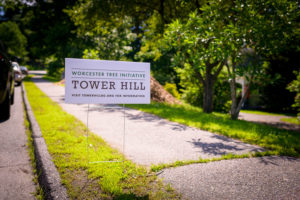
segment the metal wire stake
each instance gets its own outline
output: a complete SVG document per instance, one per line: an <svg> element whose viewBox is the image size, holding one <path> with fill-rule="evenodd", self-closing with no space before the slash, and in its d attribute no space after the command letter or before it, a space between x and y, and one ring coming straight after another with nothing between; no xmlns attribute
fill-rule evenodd
<svg viewBox="0 0 300 200"><path fill-rule="evenodd" d="M125 119L126 115L125 110L125 106L123 103L123 171L125 174Z"/></svg>
<svg viewBox="0 0 300 200"><path fill-rule="evenodd" d="M88 103L87 116L87 127L86 131L87 145L87 169L89 166L89 139L88 141L89 133L89 105ZM88 172L87 174L87 181L88 179Z"/></svg>

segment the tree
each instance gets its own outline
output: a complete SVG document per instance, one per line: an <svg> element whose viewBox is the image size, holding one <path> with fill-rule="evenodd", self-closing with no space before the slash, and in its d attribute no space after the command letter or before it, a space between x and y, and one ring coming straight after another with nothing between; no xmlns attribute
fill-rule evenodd
<svg viewBox="0 0 300 200"><path fill-rule="evenodd" d="M26 48L27 44L27 40L20 30L18 25L14 22L8 21L9 22L4 22L0 24L0 38L2 41L7 51L10 55L24 59L24 58L27 54Z"/></svg>
<svg viewBox="0 0 300 200"><path fill-rule="evenodd" d="M294 101L295 101L293 105L293 107L297 108L298 114L299 117L300 115L300 71L296 72L295 70L296 77L297 76L296 80L294 80L289 84L287 88L290 92L294 92L296 93Z"/></svg>
<svg viewBox="0 0 300 200"><path fill-rule="evenodd" d="M255 1L244 0L229 3L229 7L221 11L227 13L227 24L224 28L228 29L229 37L232 42L232 48L226 64L230 79L232 103L230 114L232 119L237 119L241 108L249 91L251 84L261 76L263 76L263 65L262 58L266 59L267 56L277 53L287 45L297 27L296 19L300 17L297 11L298 7L296 2L290 1ZM248 86L246 91L243 95L239 102L237 102L236 87L236 80L237 76L244 77L247 81Z"/></svg>
<svg viewBox="0 0 300 200"><path fill-rule="evenodd" d="M231 97L231 107L230 112L232 120L233 119L237 119L242 106L245 101L250 90L251 86L255 79L257 79L259 75L262 75L262 69L263 63L261 59L252 48L245 48L241 50L240 54L241 54L239 58L232 56L226 63L226 67L227 67L230 85ZM237 84L236 80L238 76L239 77L243 78L246 83L246 89L244 93L241 97L239 103L237 100Z"/></svg>
<svg viewBox="0 0 300 200"><path fill-rule="evenodd" d="M166 43L173 45L171 46L176 49L176 54L174 58L174 65L178 74L183 78L189 76L192 82L203 85L204 89L203 100L203 111L209 113L213 111L213 105L214 85L227 59L230 48L230 44L226 37L226 32L223 28L223 24L224 22L221 16L216 15L216 12L213 7L207 5L202 7L202 11L201 15L196 12L192 13L186 21L177 20L171 24L169 26L165 34Z"/></svg>
<svg viewBox="0 0 300 200"><path fill-rule="evenodd" d="M172 0L156 0L150 1L128 0L117 1L103 0L83 0L78 2L75 6L67 10L69 14L77 27L78 36L85 41L90 41L91 45L88 47L88 51L96 50L102 59L125 59L129 60L151 62L151 67L155 77L162 83L169 82L174 82L174 79L178 79L172 67L170 67L170 56L169 52L159 53L158 49L161 43L157 42L162 38L166 24L170 23L173 19L180 18L186 18L191 10L196 10L203 1L195 0L190 1Z"/></svg>

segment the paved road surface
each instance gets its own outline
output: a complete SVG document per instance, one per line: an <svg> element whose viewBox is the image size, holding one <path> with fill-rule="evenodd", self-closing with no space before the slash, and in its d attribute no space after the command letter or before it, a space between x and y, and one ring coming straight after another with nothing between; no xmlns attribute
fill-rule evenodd
<svg viewBox="0 0 300 200"><path fill-rule="evenodd" d="M33 181L33 174L30 160L27 149L27 136L25 132L24 121L24 113L21 95L21 87L15 87L15 101L12 107L12 111L10 119L6 121L0 121L0 199L12 200L35 199L34 194L36 190L35 185Z"/></svg>
<svg viewBox="0 0 300 200"><path fill-rule="evenodd" d="M285 157L277 157L268 157L230 160L226 160L204 164L196 164L170 169L166 169L158 176L164 179L164 181L171 184L178 192L182 193L184 198L193 200L206 199L225 199L232 200L236 199L275 200L280 200L284 199L295 200L300 199L300 159Z"/></svg>

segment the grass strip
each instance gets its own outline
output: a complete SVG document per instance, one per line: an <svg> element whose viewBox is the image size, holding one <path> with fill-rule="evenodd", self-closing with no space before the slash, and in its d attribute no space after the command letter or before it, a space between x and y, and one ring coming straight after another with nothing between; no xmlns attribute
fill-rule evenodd
<svg viewBox="0 0 300 200"><path fill-rule="evenodd" d="M264 152L259 152L244 154L239 155L233 154L230 153L217 158L213 158L205 159L199 158L199 160L178 161L171 163L166 164L164 163L156 165L152 165L151 167L151 171L156 172L158 172L162 170L167 168L171 168L183 166L192 164L196 164L212 162L224 160L228 160L245 158L258 157L274 155L276 155L276 153L271 151L266 151Z"/></svg>
<svg viewBox="0 0 300 200"><path fill-rule="evenodd" d="M229 115L220 113L216 113L208 114L203 112L201 108L188 105L174 105L152 102L151 104L145 105L126 105L129 107L151 113L163 118L189 126L219 134L229 137L238 139L244 142L258 145L267 149L278 155L285 155L299 157L300 155L300 135L298 132L279 129L265 125L239 120L231 120Z"/></svg>
<svg viewBox="0 0 300 200"><path fill-rule="evenodd" d="M251 110L242 110L239 112L244 113L252 114L263 115L278 116L294 116L293 114L281 113L272 113L263 111Z"/></svg>
<svg viewBox="0 0 300 200"><path fill-rule="evenodd" d="M64 112L58 104L52 101L31 82L27 78L24 82L28 98L35 116L39 124L50 154L61 176L63 184L66 186L68 193L71 199L162 199L180 199L179 195L169 187L162 184L153 173L148 172L144 167L138 166L127 160L123 163L111 163L87 164L87 151L86 126L74 117ZM123 155L109 146L100 138L89 132L89 161L116 161L123 160Z"/></svg>
<svg viewBox="0 0 300 200"><path fill-rule="evenodd" d="M281 121L290 123L300 125L300 120L296 117L293 117L289 118L282 118L280 119Z"/></svg>
<svg viewBox="0 0 300 200"><path fill-rule="evenodd" d="M61 79L51 76L45 75L44 74L43 79L47 80L51 82L59 82Z"/></svg>
<svg viewBox="0 0 300 200"><path fill-rule="evenodd" d="M33 176L34 176L33 180L35 184L36 188L35 197L37 200L41 200L44 199L44 192L42 188L43 187L40 187L38 180L39 175L37 171L36 160L35 154L34 151L34 147L33 143L32 134L27 116L24 111L24 120L25 130L27 137L28 141L27 142L28 150L30 158L33 171ZM25 108L24 109L25 111Z"/></svg>

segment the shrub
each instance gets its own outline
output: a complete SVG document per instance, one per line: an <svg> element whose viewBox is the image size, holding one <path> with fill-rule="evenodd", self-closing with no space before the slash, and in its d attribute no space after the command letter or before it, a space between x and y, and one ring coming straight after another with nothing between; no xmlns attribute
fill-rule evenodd
<svg viewBox="0 0 300 200"><path fill-rule="evenodd" d="M230 91L230 86L228 80L228 79L225 73L221 73L218 78L214 88L213 106L213 110L216 111L227 113L230 109L231 104ZM182 99L193 106L202 107L203 101L203 88L202 84L198 83L193 83L190 81L184 80L180 83L183 88L182 93Z"/></svg>
<svg viewBox="0 0 300 200"><path fill-rule="evenodd" d="M59 79L60 81L63 72L64 70L64 66L62 62L58 60L55 60L53 61L48 64L48 68L47 75L56 79Z"/></svg>
<svg viewBox="0 0 300 200"><path fill-rule="evenodd" d="M181 96L178 91L177 88L176 84L172 83L166 83L164 87L164 89L174 96L175 98L180 99L180 95Z"/></svg>
<svg viewBox="0 0 300 200"><path fill-rule="evenodd" d="M292 81L292 82L288 84L287 88L290 92L294 92L296 93L295 100L294 104L291 106L296 108L298 113L298 116L300 116L300 72L293 72L296 74L297 78L297 79Z"/></svg>

